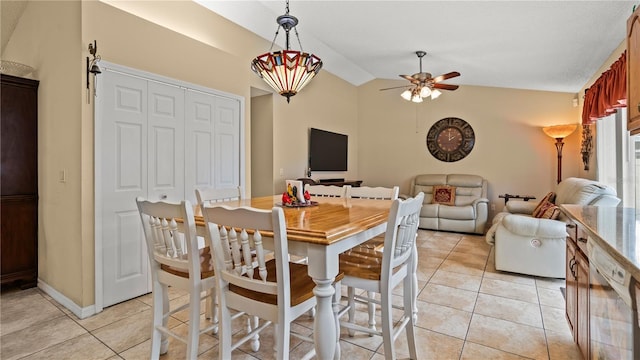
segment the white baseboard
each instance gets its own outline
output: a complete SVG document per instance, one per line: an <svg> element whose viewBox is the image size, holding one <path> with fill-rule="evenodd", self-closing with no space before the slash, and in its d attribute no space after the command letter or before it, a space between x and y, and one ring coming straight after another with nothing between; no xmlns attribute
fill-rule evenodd
<svg viewBox="0 0 640 360"><path fill-rule="evenodd" d="M80 319L83 319L95 314L96 314L95 305L93 305L83 308L79 306L71 300L61 293L40 279L38 277L38 288L51 297L59 303L70 311Z"/></svg>

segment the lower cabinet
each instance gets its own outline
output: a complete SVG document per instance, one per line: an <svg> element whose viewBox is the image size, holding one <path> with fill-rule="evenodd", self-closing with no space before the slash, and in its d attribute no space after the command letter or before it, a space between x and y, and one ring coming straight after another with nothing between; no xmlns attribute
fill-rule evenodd
<svg viewBox="0 0 640 360"><path fill-rule="evenodd" d="M589 344L590 340L589 327L589 263L586 255L586 237L577 224L571 222L567 227L568 235L566 245L567 250L566 255L566 270L566 316L575 341L585 359L589 359Z"/></svg>
<svg viewBox="0 0 640 360"><path fill-rule="evenodd" d="M589 346L590 342L589 323L590 320L589 315L589 264L587 259L581 251L577 251L576 254L577 290L577 334L574 333L574 337L585 359L589 359Z"/></svg>

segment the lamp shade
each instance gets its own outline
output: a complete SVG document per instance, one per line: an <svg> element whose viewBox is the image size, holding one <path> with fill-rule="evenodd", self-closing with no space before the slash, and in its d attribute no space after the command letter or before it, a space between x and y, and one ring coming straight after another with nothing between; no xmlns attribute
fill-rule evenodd
<svg viewBox="0 0 640 360"><path fill-rule="evenodd" d="M252 62L252 70L261 77L264 81L281 95L287 97L288 100L308 84L311 79L322 69L322 61L315 55L293 50L283 50L261 55L255 58Z"/></svg>
<svg viewBox="0 0 640 360"><path fill-rule="evenodd" d="M564 125L558 125L546 127L541 128L545 134L552 138L558 139L562 139L566 137L575 131L577 127L577 124L568 124Z"/></svg>

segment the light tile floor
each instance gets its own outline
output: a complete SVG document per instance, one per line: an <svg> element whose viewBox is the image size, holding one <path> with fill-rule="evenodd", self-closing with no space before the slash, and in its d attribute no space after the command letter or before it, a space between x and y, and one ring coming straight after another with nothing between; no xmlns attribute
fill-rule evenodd
<svg viewBox="0 0 640 360"><path fill-rule="evenodd" d="M419 314L416 329L419 359L580 359L579 352L573 342L564 314L564 300L560 290L564 283L563 279L547 279L499 272L495 270L491 248L485 242L484 237L451 233L420 230L418 235L419 257L418 277L420 290L417 303ZM151 297L147 295L107 308L99 314L80 320L40 290L36 288L22 291L7 291L0 295L0 359L148 359L150 348ZM385 357L380 338L356 333L356 337L349 337L342 329L341 346L342 358L381 360ZM234 359L273 359L273 339L272 332L261 336L261 349L254 354L247 345L234 352ZM202 335L200 339L199 359L217 359L218 340L216 335ZM186 350L184 344L170 339L170 351L160 359L182 359ZM171 318L170 326L186 334L187 312L181 312ZM313 318L304 316L293 325L296 331L311 334ZM292 340L291 358L296 359L313 345ZM407 357L406 342L402 335L395 341L399 357ZM172 304L181 304L189 299L185 293L171 291ZM358 321L367 321L366 311L358 311Z"/></svg>

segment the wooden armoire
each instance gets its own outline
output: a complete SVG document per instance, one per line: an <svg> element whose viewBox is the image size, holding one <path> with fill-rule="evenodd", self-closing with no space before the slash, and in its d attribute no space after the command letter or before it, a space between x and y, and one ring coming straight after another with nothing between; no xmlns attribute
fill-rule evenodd
<svg viewBox="0 0 640 360"><path fill-rule="evenodd" d="M37 99L39 81L2 74L0 76L1 84L0 97L1 101L0 112L1 131L0 148L1 161L0 170L0 195L1 199L0 220L0 272L1 284L15 283L23 288L36 286L38 271L38 164L37 137L38 101Z"/></svg>

